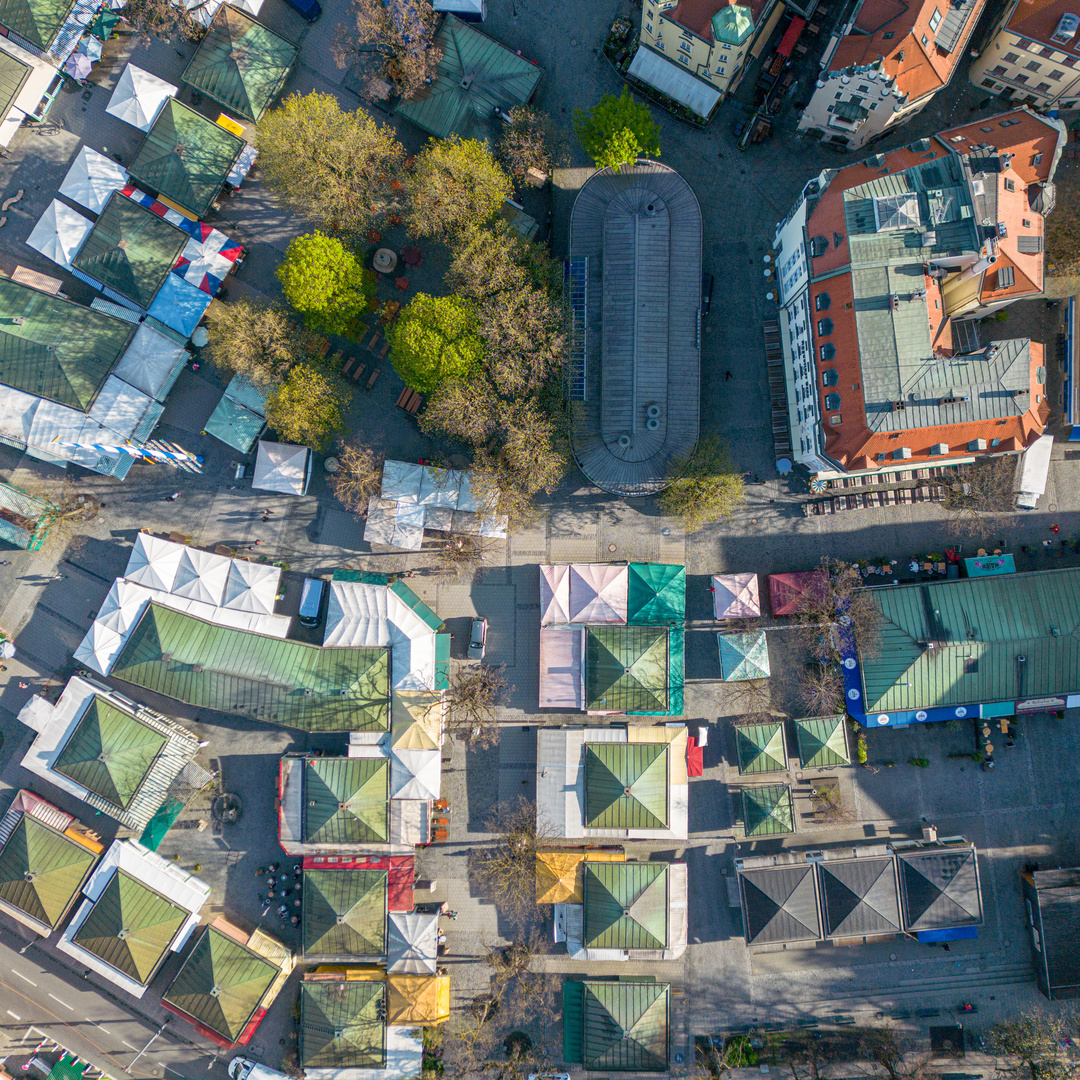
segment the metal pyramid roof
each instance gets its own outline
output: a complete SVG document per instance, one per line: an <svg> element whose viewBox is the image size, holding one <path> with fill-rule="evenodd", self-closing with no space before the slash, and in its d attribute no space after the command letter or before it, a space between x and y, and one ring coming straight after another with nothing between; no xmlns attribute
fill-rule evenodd
<svg viewBox="0 0 1080 1080"><path fill-rule="evenodd" d="M163 999L230 1041L235 1042L243 1032L263 997L279 973L278 967L212 926L203 929Z"/></svg>
<svg viewBox="0 0 1080 1080"><path fill-rule="evenodd" d="M586 627L586 710L602 712L664 713L668 711L669 687L668 629L664 627L607 625Z"/></svg>
<svg viewBox="0 0 1080 1080"><path fill-rule="evenodd" d="M739 773L744 775L757 773L782 772L787 770L787 757L782 720L770 723L743 725L735 725Z"/></svg>
<svg viewBox="0 0 1080 1080"><path fill-rule="evenodd" d="M168 900L122 870L117 869L74 935L74 942L133 980L145 985L149 982L177 933L189 916L189 912Z"/></svg>
<svg viewBox="0 0 1080 1080"><path fill-rule="evenodd" d="M298 46L281 37L231 4L225 4L218 10L183 75L183 81L248 120L258 121L281 88L296 59Z"/></svg>
<svg viewBox="0 0 1080 1080"><path fill-rule="evenodd" d="M620 980L616 982L589 981L584 983L583 1022L584 1066L591 1070L649 1071L665 1072L668 1066L669 984Z"/></svg>
<svg viewBox="0 0 1080 1080"><path fill-rule="evenodd" d="M837 937L895 933L901 933L898 887L894 860L889 857L828 861L819 864L827 935Z"/></svg>
<svg viewBox="0 0 1080 1080"><path fill-rule="evenodd" d="M771 673L766 632L764 630L744 633L717 633L721 674L724 681L745 681L768 678Z"/></svg>
<svg viewBox="0 0 1080 1080"><path fill-rule="evenodd" d="M438 914L433 913L403 912L390 912L388 916L387 971L417 974L435 974L437 965Z"/></svg>
<svg viewBox="0 0 1080 1080"><path fill-rule="evenodd" d="M983 918L976 853L973 847L943 848L898 854L903 903L904 924L907 930L925 930L949 928L981 923Z"/></svg>
<svg viewBox="0 0 1080 1080"><path fill-rule="evenodd" d="M1 0L0 5L0 25L11 30L39 49L44 49L49 45L74 5L74 0Z"/></svg>
<svg viewBox="0 0 1080 1080"><path fill-rule="evenodd" d="M53 769L123 810L128 807L168 739L131 714L117 708L96 694L53 764Z"/></svg>
<svg viewBox="0 0 1080 1080"><path fill-rule="evenodd" d="M802 768L819 768L850 764L850 754L847 748L845 724L846 718L843 714L834 717L796 719L794 723L797 735L800 761Z"/></svg>
<svg viewBox="0 0 1080 1080"><path fill-rule="evenodd" d="M348 869L344 870L306 870L303 875L302 935L304 956L330 956L349 957L386 955L386 930L388 899L388 874L386 870Z"/></svg>
<svg viewBox="0 0 1080 1080"><path fill-rule="evenodd" d="M587 948L626 949L664 949L668 942L668 912L667 865L663 863L610 862L586 864L584 874L584 943Z"/></svg>
<svg viewBox="0 0 1080 1080"><path fill-rule="evenodd" d="M640 829L665 829L668 825L668 745L663 743L592 743L585 746L585 826L591 828Z"/></svg>
<svg viewBox="0 0 1080 1080"><path fill-rule="evenodd" d="M821 931L813 865L804 864L792 866L776 866L739 871L746 925L747 944L763 944L820 939Z"/></svg>
<svg viewBox="0 0 1080 1080"><path fill-rule="evenodd" d="M683 623L685 619L685 566L657 563L631 563L628 568L627 623L632 624L658 624Z"/></svg>
<svg viewBox="0 0 1080 1080"><path fill-rule="evenodd" d="M444 975L389 974L387 980L387 1024L399 1026L440 1024L449 1018L450 996L450 976Z"/></svg>
<svg viewBox="0 0 1080 1080"><path fill-rule="evenodd" d="M742 787L742 797L744 830L746 836L776 835L794 832L794 816L790 788L786 785L771 785L765 786Z"/></svg>
<svg viewBox="0 0 1080 1080"><path fill-rule="evenodd" d="M384 1068L386 1063L386 984L382 981L305 981L301 982L299 1039L299 1059L301 1068Z"/></svg>
<svg viewBox="0 0 1080 1080"><path fill-rule="evenodd" d="M304 776L304 841L310 843L386 843L388 835L388 763L386 758L317 758L306 762Z"/></svg>
<svg viewBox="0 0 1080 1080"><path fill-rule="evenodd" d="M0 850L0 899L37 920L55 928L75 897L97 860L95 853L39 820L24 814Z"/></svg>

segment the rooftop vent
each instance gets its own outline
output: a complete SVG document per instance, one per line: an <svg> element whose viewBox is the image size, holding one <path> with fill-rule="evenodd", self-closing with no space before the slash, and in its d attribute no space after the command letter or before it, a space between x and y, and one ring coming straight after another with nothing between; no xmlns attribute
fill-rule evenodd
<svg viewBox="0 0 1080 1080"><path fill-rule="evenodd" d="M655 216L656 212L656 207L654 203L650 203L645 206L644 211L644 216L649 217Z"/></svg>
<svg viewBox="0 0 1080 1080"><path fill-rule="evenodd" d="M877 168L884 166L886 162L885 154L873 154L865 160L868 167Z"/></svg>
<svg viewBox="0 0 1080 1080"><path fill-rule="evenodd" d="M1076 14L1064 13L1061 17L1051 38L1051 42L1064 44L1069 42L1075 37L1080 26L1080 19Z"/></svg>
<svg viewBox="0 0 1080 1080"><path fill-rule="evenodd" d="M944 397L939 400L939 405L944 406L944 405L957 404L968 402L971 398L967 395L961 395L951 394L950 396Z"/></svg>

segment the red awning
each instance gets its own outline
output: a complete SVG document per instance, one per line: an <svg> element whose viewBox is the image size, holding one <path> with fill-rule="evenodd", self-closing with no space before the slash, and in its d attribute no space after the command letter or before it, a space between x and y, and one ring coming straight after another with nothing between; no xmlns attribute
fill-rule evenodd
<svg viewBox="0 0 1080 1080"><path fill-rule="evenodd" d="M693 737L688 737L687 742L687 773L689 777L699 777L703 775L703 752L701 747L697 745L697 740Z"/></svg>
<svg viewBox="0 0 1080 1080"><path fill-rule="evenodd" d="M786 57L790 55L792 50L802 31L807 24L805 19L795 16L783 36L777 49L778 54Z"/></svg>

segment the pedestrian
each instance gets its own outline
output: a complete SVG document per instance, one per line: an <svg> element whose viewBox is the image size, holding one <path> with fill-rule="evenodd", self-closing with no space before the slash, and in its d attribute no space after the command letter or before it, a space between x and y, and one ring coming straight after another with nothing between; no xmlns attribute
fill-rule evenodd
<svg viewBox="0 0 1080 1080"><path fill-rule="evenodd" d="M731 380L733 377L733 373L729 370L725 372L725 381Z"/></svg>
<svg viewBox="0 0 1080 1080"><path fill-rule="evenodd" d="M444 912L445 916L450 919L456 921L458 917L458 913L454 910L449 910Z"/></svg>
<svg viewBox="0 0 1080 1080"><path fill-rule="evenodd" d="M257 876L262 876L266 874L266 868L261 866L256 869L255 874Z"/></svg>
<svg viewBox="0 0 1080 1080"><path fill-rule="evenodd" d="M293 915L290 920L293 926L298 926L300 922L299 916Z"/></svg>
<svg viewBox="0 0 1080 1080"><path fill-rule="evenodd" d="M272 874L276 874L278 869L278 864L269 864L267 868L268 872Z"/></svg>
<svg viewBox="0 0 1080 1080"><path fill-rule="evenodd" d="M1055 524L1051 527L1051 531L1055 534L1059 533L1060 529L1059 525Z"/></svg>
<svg viewBox="0 0 1080 1080"><path fill-rule="evenodd" d="M28 688L29 684L21 680L18 684L19 688L24 689Z"/></svg>
<svg viewBox="0 0 1080 1080"><path fill-rule="evenodd" d="M178 491L169 496L165 497L164 501L172 502L179 498L181 493Z"/></svg>
<svg viewBox="0 0 1080 1080"><path fill-rule="evenodd" d="M257 539L256 539L254 543L255 543L255 546L259 546L261 544L261 540Z"/></svg>
<svg viewBox="0 0 1080 1080"><path fill-rule="evenodd" d="M269 519L268 515L264 513L261 519L262 523L267 523Z"/></svg>

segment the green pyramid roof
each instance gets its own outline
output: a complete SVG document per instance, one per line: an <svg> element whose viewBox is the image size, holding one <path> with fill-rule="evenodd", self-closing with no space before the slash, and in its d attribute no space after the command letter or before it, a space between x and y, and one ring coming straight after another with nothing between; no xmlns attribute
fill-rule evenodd
<svg viewBox="0 0 1080 1080"><path fill-rule="evenodd" d="M786 785L771 785L767 786L742 787L742 794L744 830L746 836L756 836L789 834L794 832L794 816L790 788Z"/></svg>
<svg viewBox="0 0 1080 1080"><path fill-rule="evenodd" d="M149 982L180 928L189 916L189 912L170 901L119 868L112 876L82 924L74 934L74 942L128 977L144 985Z"/></svg>
<svg viewBox="0 0 1080 1080"><path fill-rule="evenodd" d="M850 755L847 747L845 727L845 716L841 715L835 717L798 719L794 721L798 740L800 763L803 768L817 768L850 764Z"/></svg>
<svg viewBox="0 0 1080 1080"><path fill-rule="evenodd" d="M589 981L583 983L582 1021L583 1025L583 1064L587 1070L650 1071L663 1072L668 1068L669 984L620 980L611 982Z"/></svg>
<svg viewBox="0 0 1080 1080"><path fill-rule="evenodd" d="M384 981L334 981L314 982L305 980L301 984L299 1046L300 1068L383 1068L386 1062L386 985Z"/></svg>
<svg viewBox="0 0 1080 1080"><path fill-rule="evenodd" d="M771 672L766 634L764 630L742 633L717 633L721 673L724 681L745 681L770 677Z"/></svg>
<svg viewBox="0 0 1080 1080"><path fill-rule="evenodd" d="M47 48L74 5L74 0L0 0L0 25L13 31L39 49Z"/></svg>
<svg viewBox="0 0 1080 1080"><path fill-rule="evenodd" d="M209 926L202 932L163 999L233 1043L240 1037L263 997L279 973L279 968L232 938Z"/></svg>
<svg viewBox="0 0 1080 1080"><path fill-rule="evenodd" d="M685 570L684 566L655 563L630 563L628 569L627 623L632 624L658 624L683 623L685 619Z"/></svg>
<svg viewBox="0 0 1080 1080"><path fill-rule="evenodd" d="M664 743L592 743L585 746L585 823L588 828L641 829L665 829L668 825L668 745Z"/></svg>
<svg viewBox="0 0 1080 1080"><path fill-rule="evenodd" d="M731 4L722 9L713 16L711 22L714 41L721 44L738 45L742 44L755 28L751 9L746 6Z"/></svg>
<svg viewBox="0 0 1080 1080"><path fill-rule="evenodd" d="M772 723L743 725L735 725L738 756L738 765L740 774L748 774L787 771L787 758L782 721Z"/></svg>
<svg viewBox="0 0 1080 1080"><path fill-rule="evenodd" d="M382 956L386 954L386 932L388 893L388 874L386 870L347 869L343 870L308 870L303 873L302 935L304 955L309 956Z"/></svg>
<svg viewBox="0 0 1080 1080"><path fill-rule="evenodd" d="M304 780L304 841L310 843L386 843L388 836L388 796L389 766L386 758L319 758L306 762Z"/></svg>
<svg viewBox="0 0 1080 1080"><path fill-rule="evenodd" d="M55 928L69 907L98 858L94 852L37 819L24 814L0 851L0 899L40 922Z"/></svg>
<svg viewBox="0 0 1080 1080"><path fill-rule="evenodd" d="M96 694L53 764L53 769L123 810L128 807L162 748L167 744L167 738L131 714L117 708Z"/></svg>
<svg viewBox="0 0 1080 1080"><path fill-rule="evenodd" d="M668 649L668 632L666 627L605 625L587 627L586 656L586 710L606 712L666 713L669 704Z"/></svg>
<svg viewBox="0 0 1080 1080"><path fill-rule="evenodd" d="M663 863L586 863L584 878L584 945L589 948L630 949L664 949L667 944L668 912L667 865Z"/></svg>

